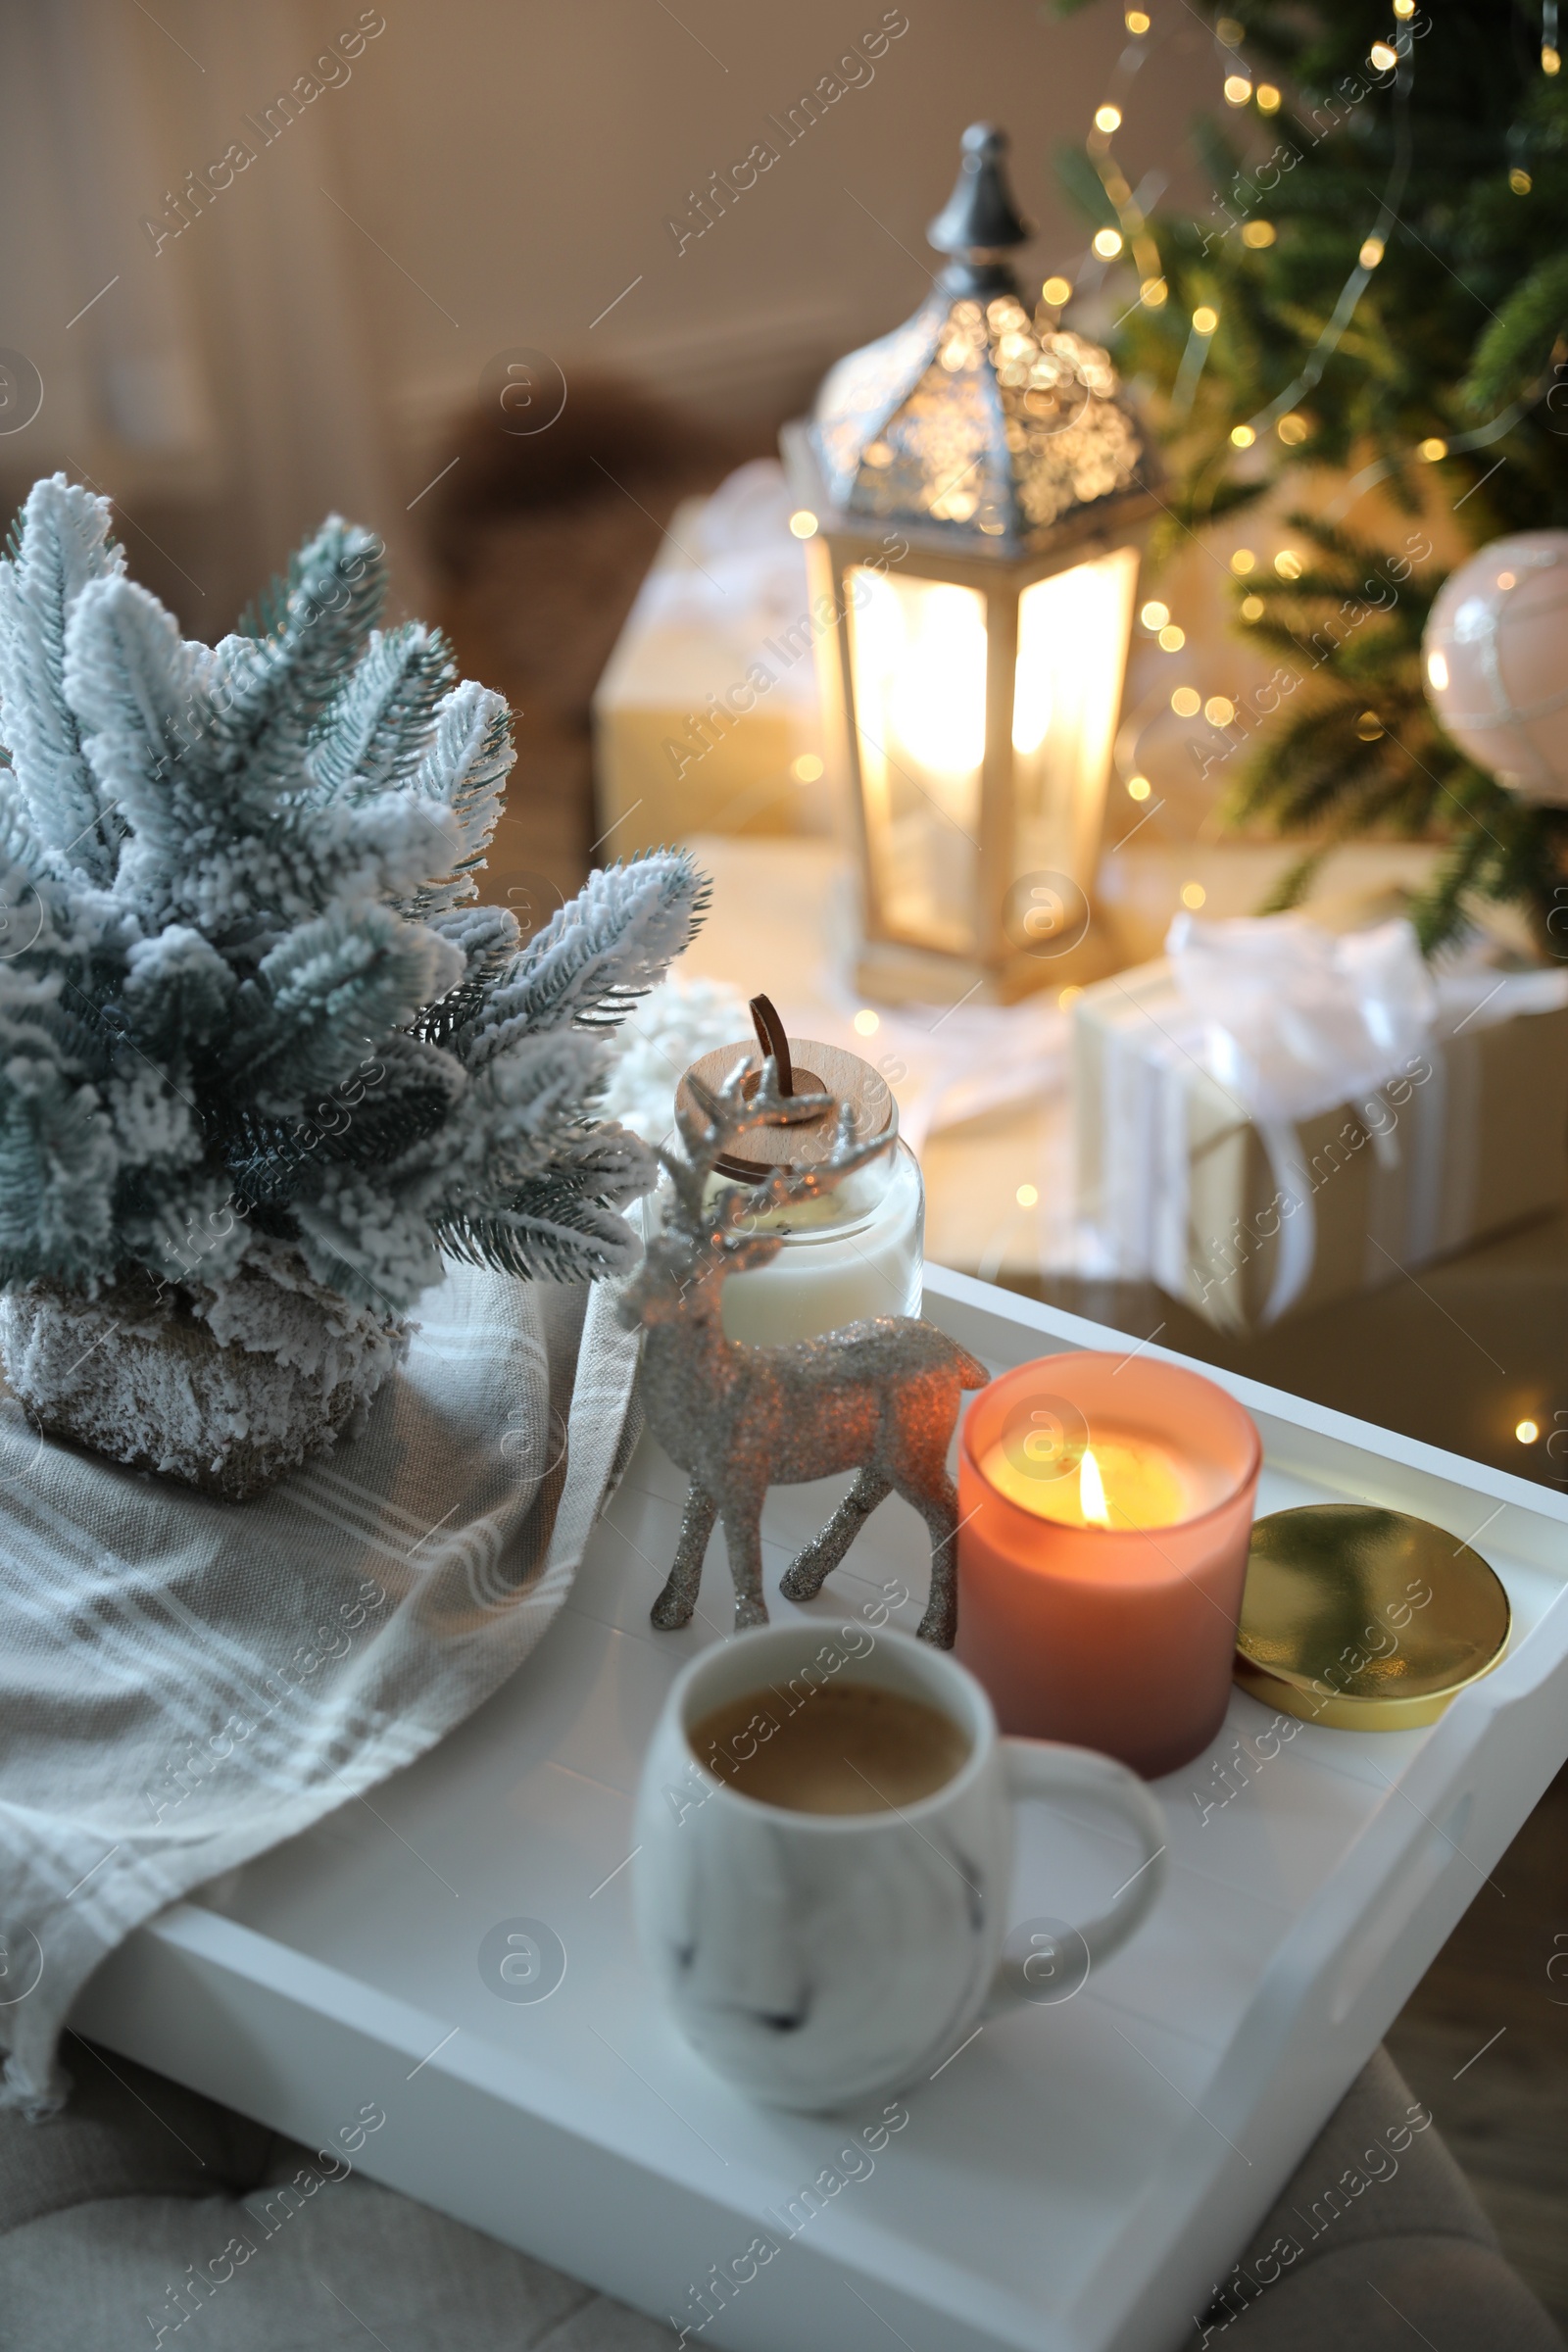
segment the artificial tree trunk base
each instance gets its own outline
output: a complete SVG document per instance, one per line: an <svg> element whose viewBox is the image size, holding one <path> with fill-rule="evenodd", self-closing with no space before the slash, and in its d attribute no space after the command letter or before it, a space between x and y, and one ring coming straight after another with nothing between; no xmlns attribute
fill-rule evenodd
<svg viewBox="0 0 1568 2352"><path fill-rule="evenodd" d="M0 1358L8 1383L35 1426L137 1470L157 1471L227 1501L248 1500L285 1470L331 1444L369 1400L408 1348L408 1323L356 1306L313 1278L299 1256L281 1249L249 1256L231 1280L168 1288L132 1267L91 1298L42 1279L0 1295Z"/></svg>

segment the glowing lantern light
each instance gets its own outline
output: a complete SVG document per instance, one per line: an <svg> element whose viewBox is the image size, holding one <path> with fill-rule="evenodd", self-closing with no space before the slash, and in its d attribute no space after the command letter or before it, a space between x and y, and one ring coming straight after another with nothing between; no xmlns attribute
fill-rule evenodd
<svg viewBox="0 0 1568 2352"><path fill-rule="evenodd" d="M858 986L871 997L947 1003L979 992L1001 1000L1092 976L1107 961L1088 907L1155 475L1150 447L1105 353L1056 322L1053 279L1048 307L1030 316L1004 255L1029 237L1003 177L1004 135L984 123L965 132L959 181L928 238L951 262L912 319L829 370L809 420L786 426L781 441L795 500L819 525L806 545L815 610L843 616L817 639L829 745L858 816L863 921Z"/></svg>

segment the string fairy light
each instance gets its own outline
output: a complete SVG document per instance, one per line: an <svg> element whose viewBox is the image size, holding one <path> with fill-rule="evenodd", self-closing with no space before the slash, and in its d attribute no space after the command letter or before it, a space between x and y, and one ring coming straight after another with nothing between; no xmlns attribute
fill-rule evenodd
<svg viewBox="0 0 1568 2352"><path fill-rule="evenodd" d="M1283 417L1297 411L1304 395L1315 388L1349 325L1372 275L1385 258L1388 238L1396 223L1411 158L1408 101L1412 71L1413 33L1403 24L1397 32L1396 68L1393 89L1395 108L1395 154L1372 232L1362 241L1355 268L1347 279L1334 310L1297 377L1267 406L1247 423L1233 428L1230 439L1240 450L1252 446L1259 432L1275 428ZM1546 5L1554 8L1557 0L1546 0Z"/></svg>
<svg viewBox="0 0 1568 2352"><path fill-rule="evenodd" d="M1111 140L1124 123L1123 88L1149 53L1143 45L1152 21L1145 9L1126 7L1123 20L1133 39L1118 61L1111 91L1095 109L1085 146L1116 219L1094 231L1090 250L1103 264L1127 254L1140 270L1138 303L1153 311L1167 303L1169 290L1148 223L1111 151ZM1348 325L1371 273L1382 262L1407 173L1409 141L1405 105L1399 104L1395 167L1373 231L1362 242L1356 267L1301 376L1261 416L1233 426L1229 440L1239 452L1254 446L1260 429L1273 426L1282 445L1293 448L1307 439L1311 426L1297 411L1300 396L1314 385ZM1227 104L1240 108L1255 101L1261 115L1274 115L1284 102L1277 84L1257 81L1240 52L1247 32L1239 19L1220 17L1213 27L1224 70L1221 87ZM1177 421L1190 411L1199 377L1221 321L1211 302L1195 305L1171 399L1172 419ZM1407 99L1411 35L1405 23L1414 13L1416 0L1393 0L1395 16L1402 22L1393 40L1374 43L1371 62L1379 72L1394 71L1396 101ZM1195 687L1181 686L1170 693L1166 709L1185 720L1202 712L1210 725L1226 726L1234 717L1234 708L1225 697L1211 697L1206 706ZM1151 600L1140 614L1145 627L1166 653L1181 651L1187 635L1159 600ZM1242 225L1242 241L1249 250L1264 250L1277 240L1274 223L1252 219ZM1073 291L1065 276L1047 278L1042 300L1058 311ZM1300 576L1300 559L1288 549L1274 566L1283 579ZM1256 564L1251 551L1242 549L1231 558L1232 573L1243 578ZM1139 772L1126 781L1132 799L1147 800L1153 787ZM1257 620L1264 612L1263 600L1251 593L1241 603L1244 619ZM1554 39L1557 0L1547 0ZM1188 905L1202 903L1196 884L1187 898Z"/></svg>
<svg viewBox="0 0 1568 2352"><path fill-rule="evenodd" d="M1162 307L1168 295L1158 251L1131 188L1110 151L1110 140L1123 124L1125 88L1151 52L1143 43L1152 24L1147 10L1131 6L1124 11L1124 24L1133 37L1117 61L1110 90L1096 109L1085 146L1117 220L1099 229L1091 240L1092 252L1105 263L1127 252L1138 270L1140 281L1138 301L1152 311Z"/></svg>

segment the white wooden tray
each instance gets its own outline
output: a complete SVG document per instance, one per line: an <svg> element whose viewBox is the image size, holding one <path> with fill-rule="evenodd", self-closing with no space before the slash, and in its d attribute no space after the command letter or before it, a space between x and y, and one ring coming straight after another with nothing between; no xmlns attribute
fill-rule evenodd
<svg viewBox="0 0 1568 2352"><path fill-rule="evenodd" d="M900 2110L908 2118L875 2156L839 2157L884 2104L835 2123L751 2108L687 2050L641 1978L628 1921L629 1819L639 1761L668 1683L687 1656L730 1628L729 1577L717 1543L691 1629L658 1635L647 1618L674 1544L682 1481L645 1443L599 1529L563 1615L512 1683L430 1756L201 1901L181 1904L134 1936L91 1983L73 2022L107 2043L317 2146L379 2104L387 2120L354 2159L368 2172L713 2343L751 2352L858 2352L887 2335L914 2352L1166 2352L1209 2294L1568 1752L1568 1501L1542 1489L1218 1372L1253 1414L1266 1444L1259 1510L1325 1498L1374 1501L1422 1515L1475 1544L1506 1583L1515 1618L1510 1654L1429 1730L1379 1736L1305 1727L1274 1753L1267 1711L1238 1691L1214 1750L1155 1787L1169 1817L1171 1884L1150 1927L1071 1999L992 2023ZM1014 1917L1082 1916L1125 1876L1122 1848L1088 1818L1037 1807L1024 1820ZM1126 1346L1120 1335L931 1268L926 1311L997 1369L1062 1348ZM811 1613L837 1622L899 1577L922 1606L924 1533L903 1503L888 1502ZM521 1918L544 1922L565 1948L565 1976L542 2002L503 1998L486 1935ZM835 1488L778 1490L763 1524L775 1569L826 1514ZM781 2249L759 2267L756 2238Z"/></svg>

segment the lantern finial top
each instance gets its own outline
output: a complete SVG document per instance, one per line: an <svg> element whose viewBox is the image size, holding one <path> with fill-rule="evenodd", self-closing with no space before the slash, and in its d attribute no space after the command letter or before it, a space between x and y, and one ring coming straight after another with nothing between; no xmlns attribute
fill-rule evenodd
<svg viewBox="0 0 1568 2352"><path fill-rule="evenodd" d="M960 171L947 205L927 229L927 240L936 251L975 263L989 260L1027 242L1033 232L1016 208L1004 172L1004 160L1008 143L1005 133L995 125L979 122L963 132Z"/></svg>
<svg viewBox="0 0 1568 2352"><path fill-rule="evenodd" d="M1153 455L1106 351L1062 325L1054 308L1029 308L1005 256L1032 234L1010 196L1004 166L1005 133L983 122L964 131L958 182L927 233L933 248L953 258L918 311L901 326L835 364L820 385L800 463L802 499L861 526L872 522L907 526L963 551L1034 558L1098 533L1122 532L1152 511Z"/></svg>

